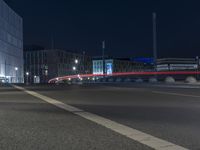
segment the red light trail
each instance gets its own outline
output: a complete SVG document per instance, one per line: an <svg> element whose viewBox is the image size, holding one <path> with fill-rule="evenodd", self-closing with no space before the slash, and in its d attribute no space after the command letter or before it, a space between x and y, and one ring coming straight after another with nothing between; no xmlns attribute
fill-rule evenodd
<svg viewBox="0 0 200 150"><path fill-rule="evenodd" d="M54 83L58 81L69 80L74 79L78 79L94 77L100 77L104 76L105 77L118 76L122 76L139 75L147 75L145 76L152 75L195 75L200 74L200 72L198 71L161 71L159 72L119 72L115 73L108 75L110 74L88 74L72 75L67 76L52 78L54 79L49 80L48 83Z"/></svg>

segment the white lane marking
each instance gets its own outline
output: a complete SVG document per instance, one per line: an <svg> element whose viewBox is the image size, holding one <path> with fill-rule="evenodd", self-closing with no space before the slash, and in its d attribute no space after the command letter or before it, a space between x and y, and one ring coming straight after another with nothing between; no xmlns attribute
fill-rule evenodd
<svg viewBox="0 0 200 150"><path fill-rule="evenodd" d="M152 93L160 94L171 95L178 96L187 97L200 98L200 96L196 95L186 94L178 93L168 92L156 91L152 91Z"/></svg>
<svg viewBox="0 0 200 150"><path fill-rule="evenodd" d="M190 89L199 89L200 87L199 86L187 85L168 85L164 84L166 85L155 85L153 86L158 87L171 88L177 88Z"/></svg>
<svg viewBox="0 0 200 150"><path fill-rule="evenodd" d="M99 116L95 114L90 113L83 110L69 105L61 102L55 99L42 95L32 91L27 90L21 87L13 85L16 89L20 89L29 94L46 102L56 106L60 108L70 112L79 116L86 119L98 124L109 129L127 137L133 140L148 146L154 149L159 150L188 150L185 148L175 144L161 139L145 133L140 131L121 124L103 117Z"/></svg>

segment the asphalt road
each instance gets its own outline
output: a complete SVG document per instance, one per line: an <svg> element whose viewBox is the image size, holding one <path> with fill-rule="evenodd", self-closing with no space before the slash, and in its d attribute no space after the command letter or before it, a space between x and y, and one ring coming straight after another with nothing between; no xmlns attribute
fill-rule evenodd
<svg viewBox="0 0 200 150"><path fill-rule="evenodd" d="M109 119L159 138L187 148L196 150L200 149L200 87L186 86L141 85L64 85L37 85L33 86L25 86L25 88L58 100L62 102ZM81 150L97 149L102 150L115 150L138 149L145 150L151 148L108 129L102 126L54 106L14 88L10 86L0 86L0 150L36 150L42 150L46 149L51 150L64 150L68 149Z"/></svg>

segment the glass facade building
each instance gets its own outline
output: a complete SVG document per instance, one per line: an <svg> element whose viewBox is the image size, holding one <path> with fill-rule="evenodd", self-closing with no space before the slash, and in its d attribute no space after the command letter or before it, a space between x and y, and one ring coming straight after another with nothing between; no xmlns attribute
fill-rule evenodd
<svg viewBox="0 0 200 150"><path fill-rule="evenodd" d="M148 68L142 63L134 62L129 59L105 59L105 74L110 75L114 74L112 73L121 72L128 72L139 71L143 71ZM93 74L103 74L103 60L101 59L95 59L97 60L93 60Z"/></svg>
<svg viewBox="0 0 200 150"><path fill-rule="evenodd" d="M22 18L18 15L2 0L0 0L0 82L19 83L23 83L23 75L24 77L23 68L23 22Z"/></svg>

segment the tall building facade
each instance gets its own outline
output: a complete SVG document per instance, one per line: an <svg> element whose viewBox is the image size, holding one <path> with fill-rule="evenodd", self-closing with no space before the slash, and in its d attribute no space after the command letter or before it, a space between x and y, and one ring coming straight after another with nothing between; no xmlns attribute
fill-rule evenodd
<svg viewBox="0 0 200 150"><path fill-rule="evenodd" d="M84 54L74 53L63 50L55 49L44 49L38 50L36 49L30 50L26 49L24 53L25 66L25 70L27 74L25 74L26 78L25 77L26 82L37 83L47 83L50 79L54 78L68 75L83 74L87 74L92 73L92 59L91 57Z"/></svg>
<svg viewBox="0 0 200 150"><path fill-rule="evenodd" d="M2 0L0 0L0 82L19 83L23 83L23 75L24 77L23 68L23 21L21 17L17 14Z"/></svg>

